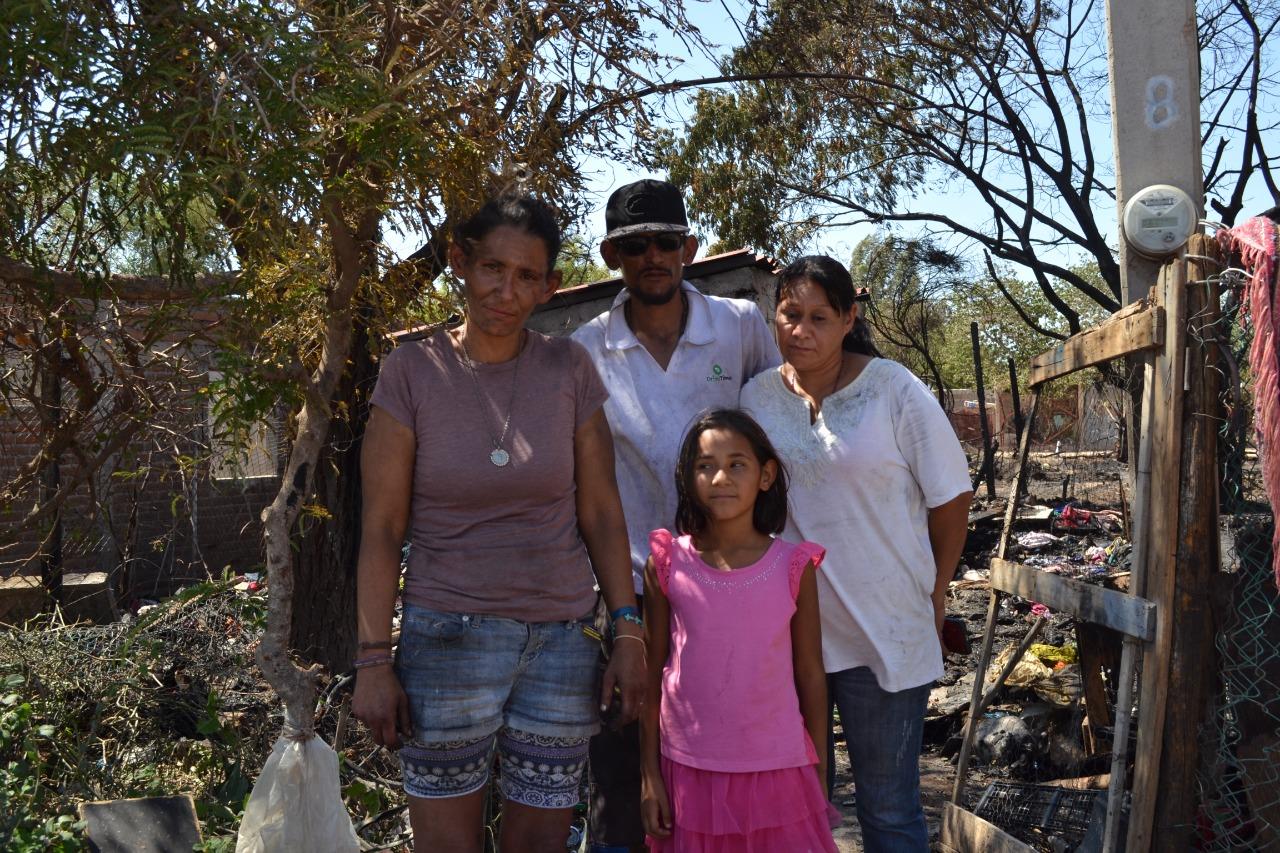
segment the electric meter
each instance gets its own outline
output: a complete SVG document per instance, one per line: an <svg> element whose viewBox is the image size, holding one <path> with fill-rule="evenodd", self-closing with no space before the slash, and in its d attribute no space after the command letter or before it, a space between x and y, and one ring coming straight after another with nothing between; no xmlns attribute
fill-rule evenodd
<svg viewBox="0 0 1280 853"><path fill-rule="evenodd" d="M1133 195L1124 207L1121 226L1122 232L1130 246L1141 255L1157 260L1178 252L1185 244L1198 225L1198 211L1191 197L1184 191L1172 185L1156 184L1144 188Z"/></svg>

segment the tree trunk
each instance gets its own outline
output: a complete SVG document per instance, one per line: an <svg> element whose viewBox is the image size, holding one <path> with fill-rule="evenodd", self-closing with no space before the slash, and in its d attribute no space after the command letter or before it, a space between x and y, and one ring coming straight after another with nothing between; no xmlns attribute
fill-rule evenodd
<svg viewBox="0 0 1280 853"><path fill-rule="evenodd" d="M361 492L359 462L364 427L368 416L368 400L376 381L377 366L369 352L367 323L357 318L347 369L334 395L335 411L346 411L346 417L335 417L315 473L313 502L323 507L328 517L309 517L305 522L297 543L297 583L289 646L304 660L322 665L331 673L345 672L354 656L356 636L355 617L356 565L360 536Z"/></svg>
<svg viewBox="0 0 1280 853"><path fill-rule="evenodd" d="M63 604L63 516L60 508L51 517L48 530L41 542L41 580L53 601ZM58 368L62 359L62 348L58 340L49 343L50 354L41 366L40 380L41 384L40 403L44 413L45 429L50 437L58 432L62 418L61 374ZM59 454L55 453L44 461L40 474L40 500L43 505L49 503L61 488Z"/></svg>
<svg viewBox="0 0 1280 853"><path fill-rule="evenodd" d="M371 267L371 246L379 215L377 206L365 209L354 232L344 219L341 203L336 199L327 199L322 208L333 246L336 275L327 298L323 346L317 370L307 380L305 400L297 420L297 435L291 449L279 491L262 515L268 582L268 609L266 630L256 653L258 665L285 705L284 733L300 740L313 735L319 666L299 666L292 661L289 644L295 611L305 612L306 607L293 607L297 583L293 528L306 502L312 498L318 464L324 454L335 409L335 396L343 379L351 352L354 327L364 325L353 306L362 272Z"/></svg>
<svg viewBox="0 0 1280 853"><path fill-rule="evenodd" d="M305 739L314 733L313 716L316 702L318 667L301 668L292 662L288 646L289 628L292 622L295 585L294 558L290 529L311 489L313 471L320 456L331 419L323 404L308 400L298 417L298 436L291 451L281 487L272 503L263 511L262 518L268 582L268 608L267 627L256 653L258 665L285 705L284 731L293 738ZM337 334L339 344L345 349L346 342Z"/></svg>

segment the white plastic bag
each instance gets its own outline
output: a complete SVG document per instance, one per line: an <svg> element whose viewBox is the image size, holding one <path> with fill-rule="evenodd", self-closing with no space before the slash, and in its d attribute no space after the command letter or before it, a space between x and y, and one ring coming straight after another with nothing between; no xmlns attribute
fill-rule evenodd
<svg viewBox="0 0 1280 853"><path fill-rule="evenodd" d="M236 849L237 853L295 853L300 850L318 853L359 853L359 843L341 796L337 755L327 743L315 736L299 741L282 736L276 742L252 791L239 829Z"/></svg>

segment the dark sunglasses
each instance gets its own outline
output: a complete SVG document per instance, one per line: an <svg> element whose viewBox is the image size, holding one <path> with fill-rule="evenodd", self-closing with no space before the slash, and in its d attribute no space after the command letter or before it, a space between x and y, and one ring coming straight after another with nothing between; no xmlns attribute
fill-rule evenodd
<svg viewBox="0 0 1280 853"><path fill-rule="evenodd" d="M612 241L620 253L627 256L636 257L646 253L651 243L656 243L659 249L664 252L673 252L683 247L686 235L674 233L666 233L652 236L633 236L617 238Z"/></svg>

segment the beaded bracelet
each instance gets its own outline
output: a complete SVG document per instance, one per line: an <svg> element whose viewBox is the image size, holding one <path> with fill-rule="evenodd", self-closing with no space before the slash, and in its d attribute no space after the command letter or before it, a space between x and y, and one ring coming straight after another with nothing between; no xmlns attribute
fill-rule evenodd
<svg viewBox="0 0 1280 853"><path fill-rule="evenodd" d="M622 622L627 622L635 625L643 630L644 628L644 623L642 619L638 614L634 612L634 608L622 608L622 610L629 610L632 612L625 612L613 619L613 623ZM616 624L613 632L616 634Z"/></svg>
<svg viewBox="0 0 1280 853"><path fill-rule="evenodd" d="M382 655L369 658L356 660L351 665L356 669L378 666L393 663L395 659L390 655Z"/></svg>

